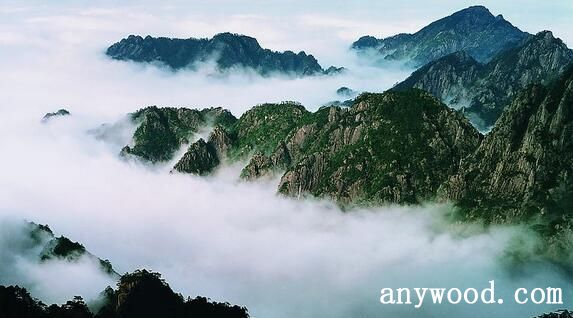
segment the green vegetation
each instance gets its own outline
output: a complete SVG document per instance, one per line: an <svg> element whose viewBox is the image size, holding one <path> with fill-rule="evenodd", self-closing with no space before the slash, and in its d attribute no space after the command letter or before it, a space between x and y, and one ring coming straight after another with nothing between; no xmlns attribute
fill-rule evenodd
<svg viewBox="0 0 573 318"><path fill-rule="evenodd" d="M140 110L133 114L132 119L139 124L133 136L133 147L126 146L122 152L125 154L131 154L153 162L170 160L175 152L181 145L189 142L189 138L201 128L211 125L220 125L226 127L231 127L237 119L229 112L220 108L212 108L200 110L181 108L159 108L155 106L151 106Z"/></svg>
<svg viewBox="0 0 573 318"><path fill-rule="evenodd" d="M284 140L288 133L292 131L304 117L309 115L309 112L300 104L293 102L284 102L276 104L264 104L256 106L242 115L233 128L238 138L238 144L236 148L233 152L233 157L238 158L247 156L255 152L260 152L266 155L271 154L276 148L280 141Z"/></svg>

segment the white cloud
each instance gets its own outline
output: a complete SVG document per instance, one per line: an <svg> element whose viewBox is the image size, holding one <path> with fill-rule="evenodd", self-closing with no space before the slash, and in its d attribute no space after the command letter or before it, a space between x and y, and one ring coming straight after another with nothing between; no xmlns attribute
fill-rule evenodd
<svg viewBox="0 0 573 318"><path fill-rule="evenodd" d="M411 30L424 23L421 15L404 19L411 10L401 11L394 20L376 19L377 10L356 14L361 7L347 3L348 18L327 4L302 6L301 2L283 2L274 6L260 0L261 9L234 1L199 1L194 8L171 5L144 5L132 2L120 5L79 5L75 2L16 10L6 6L0 13L0 67L3 81L0 87L0 150L0 218L15 217L50 224L55 231L81 242L98 257L109 258L120 272L145 267L162 272L175 289L190 295L200 294L248 306L255 317L344 317L360 315L368 317L394 313L403 317L421 314L404 308L384 308L377 304L378 290L385 285L425 285L482 284L497 278L506 291L517 284L565 284L559 272L545 264L524 268L536 274L510 276L498 259L511 237L522 233L520 228L501 228L456 236L441 224L443 207L389 207L345 213L327 202L299 202L275 196L275 183L238 184L236 166L208 179L168 174L169 166L150 168L118 159L117 154L129 135L119 134L115 142L98 141L85 132L103 123L121 120L125 114L147 105L201 107L224 106L238 115L257 103L296 99L313 110L335 97L335 90L342 85L358 90L382 91L409 74L407 70L376 69L360 65L346 50L354 33L390 34L410 24ZM208 36L220 31L242 32L258 37L262 45L275 49L305 50L315 55L323 65L349 66L351 72L340 77L295 79L261 78L244 72L221 78L186 72L173 73L151 66L111 61L102 54L108 45L131 33L187 37ZM55 278L69 270L58 267L45 271L22 265L18 269L28 277L0 275L2 279L20 277L26 284L41 283L35 290L43 299L64 299L81 292L91 296L106 286L102 280L82 281L52 295L48 292L54 281L46 279L46 273ZM453 314L471 317L465 308L430 307L421 312L427 316ZM43 114L65 106L73 115L40 124ZM495 310L530 316L549 309L506 306ZM372 4L384 17L394 15L384 4ZM90 267L76 269L79 276L84 271L91 277ZM477 309L473 317L484 316Z"/></svg>

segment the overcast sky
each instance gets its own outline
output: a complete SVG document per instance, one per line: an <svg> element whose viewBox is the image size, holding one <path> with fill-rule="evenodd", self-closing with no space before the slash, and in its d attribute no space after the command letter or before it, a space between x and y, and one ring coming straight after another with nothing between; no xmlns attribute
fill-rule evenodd
<svg viewBox="0 0 573 318"><path fill-rule="evenodd" d="M49 1L28 2L20 1L0 1L0 43L16 36L19 30L10 27L11 23L24 17L32 24L36 18L48 18L54 23L67 23L71 29L80 27L111 28L118 34L145 33L160 35L187 37L191 36L202 37L225 31L243 33L257 37L264 45L277 49L309 50L315 48L326 48L334 43L348 45L359 36L367 34L378 36L386 36L401 32L413 32L433 21L468 6L482 4L489 8L494 15L503 14L505 18L524 31L535 33L542 30L549 29L571 46L573 42L573 29L569 26L573 13L573 1L567 0L540 1L534 0L509 1L489 0L478 2L462 0L416 1L345 1L341 0L319 1L286 0L282 1L258 0L202 0L198 1L122 1L120 5L115 1Z"/></svg>
<svg viewBox="0 0 573 318"><path fill-rule="evenodd" d="M211 179L169 174L172 163L153 168L121 160L117 153L130 141L134 127L124 122L110 140L98 140L88 133L103 123L122 122L126 114L147 105L200 107L225 106L237 115L258 103L295 99L314 109L335 96L336 89L344 84L359 90L382 91L410 74L403 70L372 69L356 63L346 49L361 35L369 34L381 37L401 32L413 32L435 20L475 3L460 0L428 1L271 1L267 0L140 1L0 1L0 148L6 155L0 158L0 218L15 217L48 224L58 233L83 243L93 254L110 259L120 273L143 267L161 271L176 290L192 296L199 294L248 306L254 317L379 317L382 313L402 317L420 317L420 310L381 308L377 302L379 289L384 286L455 286L459 284L480 287L495 277L502 291L525 286L563 285L569 296L573 289L558 271L544 263L528 266L517 276L504 260L505 247L516 250L515 242L534 245L534 236L519 227L496 228L484 232L472 225L443 229L442 216L447 207L429 205L415 208L384 207L347 213L326 202L288 200L275 195L276 183L237 183L239 167L226 167ZM304 50L315 55L323 66L333 65L349 66L349 74L326 78L259 78L238 73L223 79L185 72L174 72L107 59L103 52L109 45L130 34L181 37L208 37L225 30L255 36L263 46L277 50ZM45 301L63 301L75 295L94 296L106 286L100 279L94 279L83 267L72 273L68 267L47 267L25 259L14 267L0 263L0 283L23 283ZM495 15L501 14L521 29L533 33L548 28L571 45L573 38L569 20L573 15L572 1L489 1L485 3ZM424 309L425 317L484 317L491 312L437 306ZM498 316L529 316L557 308L507 305L495 308ZM64 106L73 115L41 124L42 115ZM8 239L5 228L0 228L0 247L13 245Z"/></svg>

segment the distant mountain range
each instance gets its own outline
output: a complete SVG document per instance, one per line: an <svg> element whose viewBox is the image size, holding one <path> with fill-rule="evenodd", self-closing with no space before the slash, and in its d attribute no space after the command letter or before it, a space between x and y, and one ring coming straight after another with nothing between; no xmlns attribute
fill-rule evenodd
<svg viewBox="0 0 573 318"><path fill-rule="evenodd" d="M163 37L156 38L149 36L144 37L132 35L114 44L107 49L106 54L110 57L117 60L163 64L174 70L187 69L195 69L200 63L214 62L217 69L222 72L234 69L247 69L252 70L262 75L285 74L293 76L329 75L341 72L343 68L331 67L323 69L313 55L308 55L303 51L296 53L291 51L277 52L262 48L256 39L248 36L229 33L220 33L209 39L198 39L194 38L184 39L169 38Z"/></svg>
<svg viewBox="0 0 573 318"><path fill-rule="evenodd" d="M395 86L394 90L402 90L412 88L418 88L428 91L453 108L462 109L466 114L478 127L485 129L493 125L504 109L517 94L521 90L532 84L547 84L557 79L573 62L573 52L561 40L554 37L551 32L545 31L530 37L522 44L502 52L495 56L486 64L482 64L477 61L466 51L459 51L433 61L420 68L404 81Z"/></svg>
<svg viewBox="0 0 573 318"><path fill-rule="evenodd" d="M455 13L430 24L414 34L400 34L382 39L378 39L371 36L364 36L352 44L351 48L362 53L371 52L380 60L403 61L413 66L420 66L449 54L460 51L465 51L477 61L483 63L489 62L494 56L507 49L519 45L531 35L520 30L504 19L501 15L497 16L492 15L488 9L482 6L473 6Z"/></svg>

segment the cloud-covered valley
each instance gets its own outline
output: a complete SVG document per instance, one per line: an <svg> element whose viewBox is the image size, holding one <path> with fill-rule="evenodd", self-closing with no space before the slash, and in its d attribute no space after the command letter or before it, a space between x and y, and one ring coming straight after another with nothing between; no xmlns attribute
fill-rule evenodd
<svg viewBox="0 0 573 318"><path fill-rule="evenodd" d="M3 155L0 162L0 284L22 284L46 302L62 302L78 294L94 299L112 281L99 275L89 260L73 265L62 263L41 264L19 249L18 219L49 225L56 232L81 243L96 256L110 260L119 273L145 268L159 271L175 290L187 295L201 295L246 306L253 317L374 317L393 314L402 317L426 317L447 316L482 317L491 307L429 306L417 311L406 307L384 307L378 303L380 287L487 287L488 280L495 279L501 294L509 299L516 287L563 286L566 297L573 297L571 279L557 267L538 261L516 264L507 254L508 248L517 246L527 256L536 244L536 237L523 226L486 228L448 223L448 205L396 206L344 211L331 202L316 200L298 201L276 195L277 179L248 183L239 181L240 166L224 166L213 176L205 178L169 173L171 166L122 160L118 155L122 147L129 143L134 127L126 118L127 114L147 105L198 107L223 106L238 116L257 103L296 100L312 111L335 98L338 87L347 86L358 91L383 91L410 74L411 70L393 67L377 68L366 65L346 50L350 39L367 28L385 27L374 20L359 25L355 16L337 29L340 21L327 14L323 18L291 11L281 20L271 19L277 13L263 4L257 14L235 14L231 17L176 14L181 3L170 6L107 5L100 7L27 6L13 3L0 9L0 147ZM214 77L207 64L197 72L173 72L154 66L112 61L103 54L108 45L131 33L187 37L206 37L220 31L232 31L256 36L263 46L278 50L304 50L315 55L323 67L332 64L347 67L350 71L340 76L297 78L275 77L263 78L246 70ZM516 306L509 303L495 307L496 315L530 316L558 308L550 306ZM89 132L105 123L116 124L116 130L104 140ZM60 108L67 108L72 115L41 123L42 115ZM198 3L198 13L213 6L237 8L233 1ZM412 29L420 25L415 18L408 23ZM397 24L388 23L388 32L394 33Z"/></svg>

